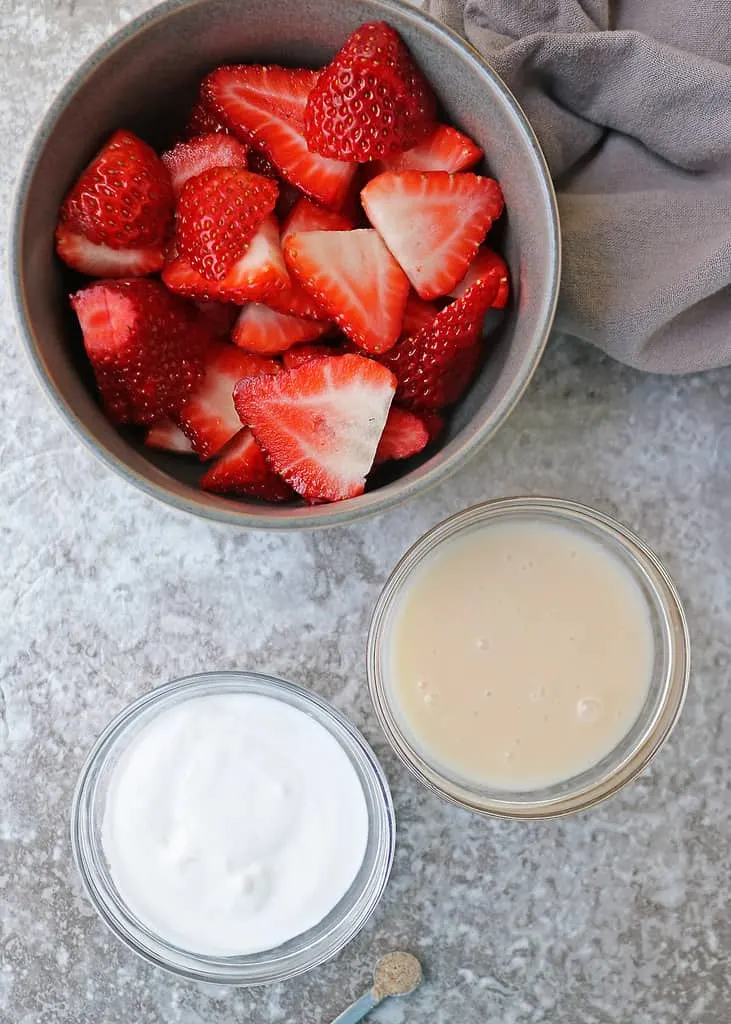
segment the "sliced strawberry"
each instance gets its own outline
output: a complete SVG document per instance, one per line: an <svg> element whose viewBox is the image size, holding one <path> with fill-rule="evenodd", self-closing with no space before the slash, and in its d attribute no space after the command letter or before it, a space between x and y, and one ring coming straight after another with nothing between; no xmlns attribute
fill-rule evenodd
<svg viewBox="0 0 731 1024"><path fill-rule="evenodd" d="M378 166L381 171L389 170L398 172L407 170L428 171L443 171L451 173L468 170L478 164L484 155L482 150L466 135L452 127L439 124L432 133L413 147L402 152L385 156Z"/></svg>
<svg viewBox="0 0 731 1024"><path fill-rule="evenodd" d="M203 459L209 458L218 452L242 427L233 402L233 387L243 378L278 374L281 368L276 361L243 352L233 345L215 344L209 350L205 365L205 375L190 397L180 409L177 416L177 421L191 442L194 451Z"/></svg>
<svg viewBox="0 0 731 1024"><path fill-rule="evenodd" d="M229 134L229 130L216 115L212 113L203 100L199 98L191 111L185 131L186 137L191 138L202 135L215 134Z"/></svg>
<svg viewBox="0 0 731 1024"><path fill-rule="evenodd" d="M309 501L334 501L356 496L363 493L366 475L371 467L395 389L395 379L387 369L373 360L355 354L313 360L271 379L258 378L241 381L235 388L234 401L242 421L249 425L273 468L300 494Z"/></svg>
<svg viewBox="0 0 731 1024"><path fill-rule="evenodd" d="M56 230L56 250L60 258L73 269L92 277L108 278L141 277L160 271L164 263L164 252L162 247L146 249L115 249L93 243L83 235L72 231L67 225L59 224Z"/></svg>
<svg viewBox="0 0 731 1024"><path fill-rule="evenodd" d="M269 466L250 429L244 428L225 445L214 462L200 480L200 485L203 489L217 494L240 497L253 497L272 502L288 501L296 497L295 492Z"/></svg>
<svg viewBox="0 0 731 1024"><path fill-rule="evenodd" d="M409 458L423 450L429 442L429 431L420 417L407 409L392 406L389 413L375 456L374 465L393 460L400 460Z"/></svg>
<svg viewBox="0 0 731 1024"><path fill-rule="evenodd" d="M205 354L211 339L210 331L194 307L169 293L158 281L139 279L96 282L71 296L71 304L79 319L88 356L92 365L106 410L113 422L147 424L175 413L202 377Z"/></svg>
<svg viewBox="0 0 731 1024"><path fill-rule="evenodd" d="M298 345L290 349L283 353L282 359L285 370L294 369L312 360L323 358L335 355L344 354L342 350L335 346L322 343L320 344L306 344Z"/></svg>
<svg viewBox="0 0 731 1024"><path fill-rule="evenodd" d="M217 337L224 339L229 339L235 322L239 314L239 307L233 304L213 301L196 301L195 305L202 314Z"/></svg>
<svg viewBox="0 0 731 1024"><path fill-rule="evenodd" d="M399 336L409 288L406 277L375 231L368 229L350 231L317 231L290 235L285 244L285 259L290 270L300 284L359 347L371 353L384 352L393 345Z"/></svg>
<svg viewBox="0 0 731 1024"><path fill-rule="evenodd" d="M287 237L297 231L330 230L347 230L354 226L351 220L344 215L327 210L304 197L293 208L282 227L282 245L286 241ZM316 301L314 297L298 284L293 282L290 288L281 291L267 300L267 304L281 313L312 320L328 320L328 315Z"/></svg>
<svg viewBox="0 0 731 1024"><path fill-rule="evenodd" d="M412 291L407 300L402 325L402 336L407 337L416 333L424 327L431 325L440 308L435 304L421 299Z"/></svg>
<svg viewBox="0 0 731 1024"><path fill-rule="evenodd" d="M308 99L305 115L305 134L310 150L331 158L363 162L408 149L422 139L433 127L436 109L436 98L397 32L384 22L373 22L362 26L353 32L331 63L322 72Z"/></svg>
<svg viewBox="0 0 731 1024"><path fill-rule="evenodd" d="M266 297L266 304L281 313L295 317L323 322L329 322L328 314L317 302L314 297L297 283L293 283L290 287L278 291L274 294Z"/></svg>
<svg viewBox="0 0 731 1024"><path fill-rule="evenodd" d="M170 230L173 210L173 195L168 172L153 149L128 130L120 130L115 133L85 170L64 200L61 210L61 222L73 231L84 235L89 241L115 249L139 249L156 248L163 245Z"/></svg>
<svg viewBox="0 0 731 1024"><path fill-rule="evenodd" d="M232 167L245 170L247 163L247 148L232 136L220 134L205 134L194 138L187 142L180 142L170 150L162 154L161 160L168 170L174 194L177 198L188 180L212 168L219 167Z"/></svg>
<svg viewBox="0 0 731 1024"><path fill-rule="evenodd" d="M274 355L284 352L294 345L316 339L330 330L330 323L304 319L280 313L261 303L250 303L241 310L233 331L232 339L235 344L248 351L266 355Z"/></svg>
<svg viewBox="0 0 731 1024"><path fill-rule="evenodd" d="M498 287L495 299L492 304L493 308L501 309L506 306L509 298L510 288L509 270L505 261L499 254L485 246L482 246L471 264L465 276L451 292L450 295L456 298L461 297L469 287L478 281L486 277L495 278L498 282Z"/></svg>
<svg viewBox="0 0 731 1024"><path fill-rule="evenodd" d="M247 250L251 241L265 218L273 212L278 196L277 184L270 179L235 167L214 167L188 180L179 196L175 219L176 230L175 243L177 251L206 279L222 281L230 270Z"/></svg>
<svg viewBox="0 0 731 1024"><path fill-rule="evenodd" d="M147 447L183 454L193 454L193 449L190 441L174 421L168 418L163 418L152 424L147 431L144 442Z"/></svg>
<svg viewBox="0 0 731 1024"><path fill-rule="evenodd" d="M268 301L273 294L290 286L290 279L284 260L279 239L279 227L275 217L271 216L266 218L251 242L247 251L230 270L222 281L209 281L197 272L188 261L173 252L169 257L162 274L163 281L172 292L205 301L214 301L234 303L241 305L249 301Z"/></svg>
<svg viewBox="0 0 731 1024"><path fill-rule="evenodd" d="M453 175L439 171L425 171L384 172L367 184L360 195L366 214L406 273L421 298L430 299L448 294L463 277L490 227L503 209L502 191L495 180L468 173Z"/></svg>
<svg viewBox="0 0 731 1024"><path fill-rule="evenodd" d="M306 197L302 197L294 206L283 223L281 236L283 245L289 235L299 232L318 231L318 230L345 231L354 228L354 224L352 220L340 213L328 210L316 204Z"/></svg>
<svg viewBox="0 0 731 1024"><path fill-rule="evenodd" d="M482 350L481 335L485 314L494 300L498 283L492 279L485 279L478 282L463 295L439 312L430 325L425 326L413 336L402 339L393 349L378 358L393 371L399 381L396 396L399 403L416 410L438 409L452 404L460 398L471 381L478 366Z"/></svg>
<svg viewBox="0 0 731 1024"><path fill-rule="evenodd" d="M355 166L341 161L328 159L310 151L303 133L304 114L308 96L319 75L316 71L287 69L275 66L240 65L219 68L208 76L202 87L206 103L237 136L249 142L264 153L275 165L280 175L307 195L329 207L337 209L342 205L355 172Z"/></svg>

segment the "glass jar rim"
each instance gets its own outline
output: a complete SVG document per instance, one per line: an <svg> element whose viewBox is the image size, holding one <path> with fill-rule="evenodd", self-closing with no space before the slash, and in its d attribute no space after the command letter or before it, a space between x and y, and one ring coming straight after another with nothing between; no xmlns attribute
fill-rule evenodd
<svg viewBox="0 0 731 1024"><path fill-rule="evenodd" d="M487 816L515 819L541 819L562 816L592 807L618 792L647 766L668 738L678 720L687 693L690 671L690 641L687 619L677 589L662 562L641 538L614 518L588 506L556 497L514 496L482 502L451 515L422 535L404 554L390 574L378 598L371 618L367 643L367 674L369 690L376 715L389 743L410 773L426 788L457 805ZM553 795L540 797L537 790L516 794L451 779L436 759L431 759L415 747L399 724L384 676L382 661L388 620L407 581L421 563L443 544L474 528L514 519L551 521L617 545L646 585L662 625L662 644L667 663L661 700L634 747L616 766L588 782L591 769L574 778L586 780L572 787L572 779L566 780Z"/></svg>
<svg viewBox="0 0 731 1024"><path fill-rule="evenodd" d="M91 749L80 772L71 808L71 839L73 858L85 891L95 910L118 939L149 963L190 980L241 986L268 984L293 978L333 958L354 938L372 916L386 888L395 852L395 815L389 785L379 761L367 741L340 711L319 695L299 685L264 674L242 671L205 672L174 680L148 691L120 711L106 726ZM121 745L156 714L177 703L215 693L256 693L282 700L304 711L327 729L348 756L361 781L368 810L369 838L363 866L348 892L319 925L273 950L235 957L206 956L177 947L139 921L107 878L100 836L94 826L101 776Z"/></svg>

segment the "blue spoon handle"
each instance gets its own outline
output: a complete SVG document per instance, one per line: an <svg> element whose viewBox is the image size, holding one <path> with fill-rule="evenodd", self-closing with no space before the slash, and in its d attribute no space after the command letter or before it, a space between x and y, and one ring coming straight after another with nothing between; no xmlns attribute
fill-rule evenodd
<svg viewBox="0 0 731 1024"><path fill-rule="evenodd" d="M358 1024L372 1009L378 1005L381 1000L376 999L373 995L371 990L358 999L347 1009L332 1022L332 1024Z"/></svg>

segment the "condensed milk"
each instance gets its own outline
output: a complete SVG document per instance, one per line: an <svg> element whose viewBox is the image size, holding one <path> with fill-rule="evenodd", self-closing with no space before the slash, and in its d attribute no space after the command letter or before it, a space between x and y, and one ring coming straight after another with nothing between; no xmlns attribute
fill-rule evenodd
<svg viewBox="0 0 731 1024"><path fill-rule="evenodd" d="M592 536L553 521L520 519L487 522L443 542L414 569L395 602L385 642L383 665L394 712L411 743L431 762L474 785L514 791L533 791L571 778L599 763L628 734L644 707L652 678L655 650L650 609L640 584L622 560Z"/></svg>

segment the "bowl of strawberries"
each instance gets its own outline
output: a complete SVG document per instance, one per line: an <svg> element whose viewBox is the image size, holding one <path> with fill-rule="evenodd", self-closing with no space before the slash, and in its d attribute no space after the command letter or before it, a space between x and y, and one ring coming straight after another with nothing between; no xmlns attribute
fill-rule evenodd
<svg viewBox="0 0 731 1024"><path fill-rule="evenodd" d="M126 25L77 72L48 112L27 158L16 201L11 265L18 320L34 367L56 407L83 441L126 480L180 509L239 526L275 529L336 525L385 510L446 477L494 434L522 395L539 361L554 316L560 272L560 245L555 198L541 151L521 109L491 68L453 32L399 0L315 0L304 7L293 0L172 0Z"/></svg>

